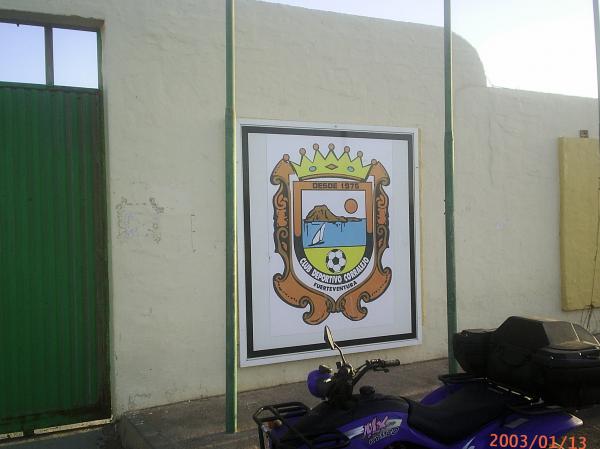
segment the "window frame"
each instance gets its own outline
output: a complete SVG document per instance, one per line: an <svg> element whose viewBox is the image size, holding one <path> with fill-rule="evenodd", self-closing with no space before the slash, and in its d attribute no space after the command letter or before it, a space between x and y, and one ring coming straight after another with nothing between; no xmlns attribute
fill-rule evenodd
<svg viewBox="0 0 600 449"><path fill-rule="evenodd" d="M0 80L0 85L7 85L24 84L34 86L54 87L54 60L53 29L63 29L94 32L96 33L97 46L97 66L98 86L95 88L71 86L55 86L72 89L101 90L103 85L102 74L102 29L104 24L104 20L86 18L75 16L59 16L47 14L6 10L0 9L0 23L37 26L44 28L45 66L45 84L20 83Z"/></svg>

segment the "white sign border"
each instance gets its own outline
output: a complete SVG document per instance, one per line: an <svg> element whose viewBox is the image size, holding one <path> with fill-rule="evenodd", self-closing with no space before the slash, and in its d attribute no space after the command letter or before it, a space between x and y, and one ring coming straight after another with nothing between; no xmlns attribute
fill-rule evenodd
<svg viewBox="0 0 600 449"><path fill-rule="evenodd" d="M236 168L236 193L237 197L236 214L238 261L238 297L239 337L239 363L241 367L248 367L333 356L331 350L327 349L268 356L248 358L246 316L245 249L243 167L241 146L242 138L242 127L249 126L276 128L287 128L341 131L359 131L377 133L388 133L409 134L413 135L413 207L415 294L416 337L411 339L399 340L388 342L372 343L355 346L344 346L343 350L346 354L397 348L422 344L421 264L420 215L420 147L419 130L415 128L409 128L363 125L286 121L259 119L238 118L236 122L236 145L237 149Z"/></svg>

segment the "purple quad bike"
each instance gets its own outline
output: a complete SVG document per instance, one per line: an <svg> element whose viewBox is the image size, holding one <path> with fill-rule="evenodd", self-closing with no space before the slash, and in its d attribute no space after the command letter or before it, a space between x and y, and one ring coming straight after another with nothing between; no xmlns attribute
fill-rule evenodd
<svg viewBox="0 0 600 449"><path fill-rule="evenodd" d="M564 435L584 423L580 420L561 407L549 405L542 401L511 390L487 379L469 374L445 375L439 377L443 384L419 402L410 399L377 393L371 386L362 386L358 394L353 394L354 386L369 371L389 372L389 368L399 366L399 361L369 360L356 369L349 365L326 325L325 340L331 349L338 349L342 361L337 363L337 372L323 365L308 374L307 382L310 393L324 401L311 409L299 401L265 406L258 409L253 417L258 426L260 449L336 449L340 448L399 449L468 449L511 448L535 449L570 448L585 449L585 442L578 437Z"/></svg>

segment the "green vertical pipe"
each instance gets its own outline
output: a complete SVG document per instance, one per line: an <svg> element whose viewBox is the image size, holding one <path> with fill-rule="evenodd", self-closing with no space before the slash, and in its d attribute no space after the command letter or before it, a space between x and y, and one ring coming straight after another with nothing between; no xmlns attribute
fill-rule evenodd
<svg viewBox="0 0 600 449"><path fill-rule="evenodd" d="M236 173L235 164L236 160L235 137L235 82L234 25L234 0L226 0L226 109L225 113L226 187L226 433L233 433L237 431L237 294L237 246L236 223Z"/></svg>
<svg viewBox="0 0 600 449"><path fill-rule="evenodd" d="M599 13L598 0L593 0L594 28L595 26L595 41L596 57L597 79L598 113L599 111L598 121L599 119L598 125L599 137L600 139L600 34Z"/></svg>
<svg viewBox="0 0 600 449"><path fill-rule="evenodd" d="M452 339L457 330L456 291L455 252L454 223L454 146L453 127L452 68L452 40L451 17L451 0L444 0L444 45L445 109L445 135L444 144L445 166L445 219L446 241L446 266L447 288L447 317L449 370L451 374L457 372L457 366L452 345Z"/></svg>

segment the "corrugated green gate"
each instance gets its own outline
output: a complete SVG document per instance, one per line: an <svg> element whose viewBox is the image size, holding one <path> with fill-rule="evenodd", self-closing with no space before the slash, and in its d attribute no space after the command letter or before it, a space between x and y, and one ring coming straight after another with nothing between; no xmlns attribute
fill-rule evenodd
<svg viewBox="0 0 600 449"><path fill-rule="evenodd" d="M0 90L0 433L19 431L29 433L35 429L110 417L108 356L106 222L102 105L101 93L97 90L38 86L1 85Z"/></svg>

